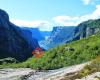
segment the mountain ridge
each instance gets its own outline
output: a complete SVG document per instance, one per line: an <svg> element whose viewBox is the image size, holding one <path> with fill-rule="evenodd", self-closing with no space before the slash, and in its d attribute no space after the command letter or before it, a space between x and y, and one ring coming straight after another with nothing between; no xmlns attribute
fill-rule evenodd
<svg viewBox="0 0 100 80"><path fill-rule="evenodd" d="M39 47L39 46L36 40L34 39L33 38L33 43L37 43L33 46L35 47L33 48L32 49L32 45L30 45L27 37L23 34L23 30L9 21L9 16L5 11L0 9L0 58L13 57L20 61L26 60L28 58L32 56L31 51L32 53L32 50L37 47ZM32 38L32 36L29 32L28 30L28 34L30 34L30 38Z"/></svg>

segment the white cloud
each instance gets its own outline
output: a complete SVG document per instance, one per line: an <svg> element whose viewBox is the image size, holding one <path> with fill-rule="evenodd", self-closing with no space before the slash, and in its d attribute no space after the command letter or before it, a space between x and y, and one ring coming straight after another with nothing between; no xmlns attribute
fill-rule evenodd
<svg viewBox="0 0 100 80"><path fill-rule="evenodd" d="M83 4L85 5L89 5L90 4L94 5L98 2L100 1L98 0L82 0Z"/></svg>
<svg viewBox="0 0 100 80"><path fill-rule="evenodd" d="M20 20L16 20L12 19L11 22L19 26L24 27L37 27L41 30L47 30L45 31L50 30L51 30L50 23L47 21L40 20L34 21L30 21Z"/></svg>
<svg viewBox="0 0 100 80"><path fill-rule="evenodd" d="M53 21L56 23L54 24L65 26L75 26L84 21L86 21L90 19L96 19L100 18L100 5L96 5L96 7L95 11L90 14L85 15L81 16L72 17L70 16L57 16L53 18Z"/></svg>
<svg viewBox="0 0 100 80"><path fill-rule="evenodd" d="M69 16L57 16L51 19L51 21L41 20L31 21L17 20L12 20L10 21L19 26L28 27L37 27L41 30L44 31L48 31L52 30L52 27L55 26L76 26L80 23L84 21L86 21L90 19L96 19L100 18L100 5L96 5L96 9L90 14L85 15L81 16L73 16L75 17Z"/></svg>
<svg viewBox="0 0 100 80"><path fill-rule="evenodd" d="M92 0L82 0L84 4L85 5L86 5L90 4Z"/></svg>
<svg viewBox="0 0 100 80"><path fill-rule="evenodd" d="M65 16L57 16L53 18L53 22L54 21L56 25L67 26L73 26L71 25L75 26L79 23L76 22L76 20L79 20L79 17L75 17Z"/></svg>
<svg viewBox="0 0 100 80"><path fill-rule="evenodd" d="M92 13L91 17L94 19L100 18L100 5L96 5L96 10Z"/></svg>

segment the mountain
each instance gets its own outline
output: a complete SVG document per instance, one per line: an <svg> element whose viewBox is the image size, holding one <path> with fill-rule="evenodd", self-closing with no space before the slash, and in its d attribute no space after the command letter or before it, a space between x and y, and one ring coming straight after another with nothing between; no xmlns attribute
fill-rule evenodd
<svg viewBox="0 0 100 80"><path fill-rule="evenodd" d="M97 57L98 56L100 56L100 19L95 19L97 20L89 20L82 23L77 26L79 27L75 27L75 28L71 33L72 35L71 42L60 45L47 51L46 52L43 57L42 57L39 59L35 59L34 61L33 68L37 68L37 67L41 69L52 69L59 68L72 65L86 62L91 60ZM60 41L59 38L59 36L56 36L55 38L55 31L59 30L58 28L54 28L54 29L52 36L54 33L54 40L51 37L51 40L49 39L51 42L53 41L57 42ZM41 61L40 65L38 65L39 61ZM62 29L64 33L65 31L65 29ZM63 37L67 34L66 32ZM73 41L76 40L78 41ZM56 34L58 35L58 33Z"/></svg>
<svg viewBox="0 0 100 80"><path fill-rule="evenodd" d="M56 26L58 27L54 27L52 32L48 40L51 42L60 43L66 41L74 35L72 34L74 29L75 29L75 26ZM66 34L66 35L65 36L65 34Z"/></svg>
<svg viewBox="0 0 100 80"><path fill-rule="evenodd" d="M40 31L41 34L45 39L49 37L51 33L51 31Z"/></svg>
<svg viewBox="0 0 100 80"><path fill-rule="evenodd" d="M25 27L21 29L24 30L25 34L24 32L25 37L26 35L29 41L32 41L32 39L27 36L31 36L29 35L27 35L25 31L30 31L32 35L32 38L35 38L38 42L41 47L41 48L45 49L47 48L43 46L46 46L44 44L47 42L45 40L50 36L51 32L52 31L40 31L39 28L33 28ZM33 45L33 48L34 46L32 42L30 45ZM45 42L44 43L44 41L45 41Z"/></svg>
<svg viewBox="0 0 100 80"><path fill-rule="evenodd" d="M74 40L80 40L78 39L89 37L91 35L96 34L94 33L99 33L100 31L100 19L95 19L97 20L89 20L82 23L77 26L79 27L76 27L75 31L74 29Z"/></svg>
<svg viewBox="0 0 100 80"><path fill-rule="evenodd" d="M31 58L27 60L27 61L22 64L22 66L24 65L25 67L25 65L34 69L44 70L47 69L55 69L68 66L72 65L81 64L79 63L84 63L93 59L97 57L98 56L100 56L100 34L96 34L92 36L90 36L90 37L75 41L71 42L66 44L60 45L55 48L50 49L47 51L45 53L42 57L37 59L38 58L33 57L35 58Z"/></svg>
<svg viewBox="0 0 100 80"><path fill-rule="evenodd" d="M37 38L32 36L36 35L32 33L29 29L21 28L23 34L22 35L27 41L30 46L29 46L32 50L36 48L37 47L39 47L38 40L36 39Z"/></svg>
<svg viewBox="0 0 100 80"><path fill-rule="evenodd" d="M47 49L55 47L60 44L61 44L65 43L73 38L73 32L75 28L75 26L56 26L55 28L54 26L50 36L49 35L48 39L45 40L40 42L40 46L41 46Z"/></svg>
<svg viewBox="0 0 100 80"><path fill-rule="evenodd" d="M9 21L9 15L4 11L0 9L0 59L2 58L11 57L15 58L19 61L21 61L25 60L31 56L32 56L31 51L32 53L32 50L39 46L37 42L37 40L32 38L32 34L31 35L30 31L27 31L23 30ZM31 40L32 39L32 41L30 41L28 40L28 36ZM31 44L30 46L31 42L34 44L32 45ZM33 48L32 46L33 46L35 47Z"/></svg>
<svg viewBox="0 0 100 80"><path fill-rule="evenodd" d="M29 30L32 34L32 37L38 40L39 41L44 40L45 37L42 35L40 30L38 29L40 28L31 28L26 27L22 28L25 30Z"/></svg>

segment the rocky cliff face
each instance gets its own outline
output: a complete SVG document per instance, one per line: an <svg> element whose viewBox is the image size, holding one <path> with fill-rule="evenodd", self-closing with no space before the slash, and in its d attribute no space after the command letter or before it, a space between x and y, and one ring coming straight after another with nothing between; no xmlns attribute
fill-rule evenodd
<svg viewBox="0 0 100 80"><path fill-rule="evenodd" d="M32 33L32 37L38 40L39 41L44 40L44 36L40 33L41 31L37 28L31 28L25 27L22 29L30 31Z"/></svg>
<svg viewBox="0 0 100 80"><path fill-rule="evenodd" d="M100 31L100 19L96 19L98 20L92 20L86 21L78 25L79 26L75 29L74 34L74 40L78 40L82 38L88 37L96 33L99 33Z"/></svg>
<svg viewBox="0 0 100 80"><path fill-rule="evenodd" d="M21 27L22 31L23 34L22 35L27 41L29 45L29 46L32 50L36 48L37 47L39 47L37 38L32 36L36 34L33 34L30 30L22 28Z"/></svg>
<svg viewBox="0 0 100 80"><path fill-rule="evenodd" d="M51 32L52 31L40 31L41 35L46 39L50 36Z"/></svg>
<svg viewBox="0 0 100 80"><path fill-rule="evenodd" d="M11 57L13 57L20 61L24 60L31 56L32 47L31 46L29 43L30 41L27 40L29 39L25 37L27 36L22 36L24 35L23 30L18 27L10 22L9 19L9 18L8 14L4 11L0 9L0 58ZM33 48L38 47L38 44L36 40L34 39L33 38L33 42L37 44L33 46L35 47ZM32 36L31 34L30 38Z"/></svg>
<svg viewBox="0 0 100 80"><path fill-rule="evenodd" d="M54 27L49 38L46 40L41 42L40 45L45 48L47 49L55 47L60 44L65 43L73 38L73 32L75 28L75 26L56 26L58 27Z"/></svg>
<svg viewBox="0 0 100 80"><path fill-rule="evenodd" d="M54 27L52 32L49 38L50 42L60 43L62 42L66 42L66 41L70 39L68 38L70 38L74 35L72 34L75 28L75 26L62 26L60 27L59 25L58 27Z"/></svg>

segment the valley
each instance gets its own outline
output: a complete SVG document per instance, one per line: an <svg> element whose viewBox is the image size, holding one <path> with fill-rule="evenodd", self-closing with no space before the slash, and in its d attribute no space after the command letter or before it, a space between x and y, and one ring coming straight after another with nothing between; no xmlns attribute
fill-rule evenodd
<svg viewBox="0 0 100 80"><path fill-rule="evenodd" d="M21 27L14 24L9 20L9 16L7 12L1 9L0 10L0 80L85 80L85 76L87 80L92 80L96 78L98 80L100 79L100 31L100 19L91 20L85 21L81 23L76 26L59 26L53 27L52 31L42 31L38 28L28 28L27 26ZM35 56L38 55L43 55L39 57Z"/></svg>

